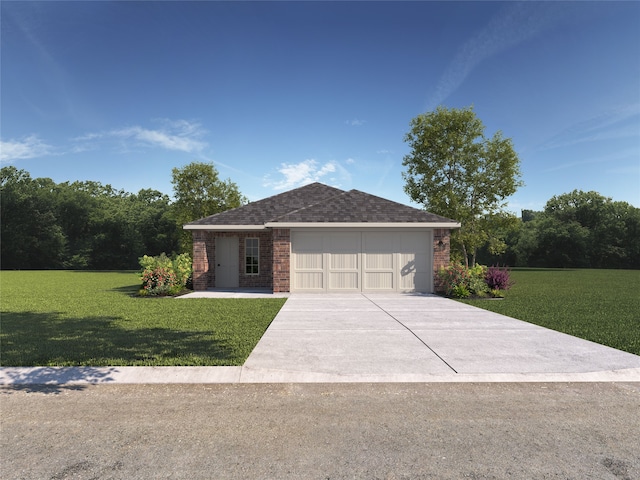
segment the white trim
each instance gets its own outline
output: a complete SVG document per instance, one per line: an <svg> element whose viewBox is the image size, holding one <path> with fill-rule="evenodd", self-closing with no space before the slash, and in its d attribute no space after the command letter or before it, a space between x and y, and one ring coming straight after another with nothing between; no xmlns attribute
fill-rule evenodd
<svg viewBox="0 0 640 480"><path fill-rule="evenodd" d="M378 228L419 228L423 229L444 228L452 229L461 227L461 223L453 222L389 222L381 223L365 222L361 223L353 222L267 222L264 227L273 228L355 228L359 229Z"/></svg>
<svg viewBox="0 0 640 480"><path fill-rule="evenodd" d="M258 230L265 230L267 227L264 225L191 225L187 224L182 226L184 230L198 230L221 231L235 231Z"/></svg>
<svg viewBox="0 0 640 480"><path fill-rule="evenodd" d="M367 229L372 228L425 228L432 229L436 228L453 229L460 228L462 223L454 222L365 222L360 223L356 222L268 222L263 225L183 225L184 230L232 231L264 230L268 228L338 228L342 229L347 228Z"/></svg>

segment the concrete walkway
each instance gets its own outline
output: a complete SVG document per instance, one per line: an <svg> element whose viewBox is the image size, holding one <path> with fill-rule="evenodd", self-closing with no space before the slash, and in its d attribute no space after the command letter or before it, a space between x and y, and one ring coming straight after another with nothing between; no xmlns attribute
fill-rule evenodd
<svg viewBox="0 0 640 480"><path fill-rule="evenodd" d="M159 383L270 383L309 382L539 382L572 381L640 381L640 357L461 303L431 295L371 294L292 294L242 367L64 367L0 368L0 384ZM241 297L269 295L262 292L218 292L205 295Z"/></svg>

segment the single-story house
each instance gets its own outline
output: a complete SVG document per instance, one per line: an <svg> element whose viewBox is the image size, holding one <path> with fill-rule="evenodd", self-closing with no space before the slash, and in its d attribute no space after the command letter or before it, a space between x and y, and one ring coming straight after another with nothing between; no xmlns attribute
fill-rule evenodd
<svg viewBox="0 0 640 480"><path fill-rule="evenodd" d="M267 288L277 292L431 292L438 290L437 270L449 263L450 231L461 226L456 221L356 190L346 191L319 183L308 185L191 222L182 227L193 233L193 281L195 291L216 288Z"/></svg>

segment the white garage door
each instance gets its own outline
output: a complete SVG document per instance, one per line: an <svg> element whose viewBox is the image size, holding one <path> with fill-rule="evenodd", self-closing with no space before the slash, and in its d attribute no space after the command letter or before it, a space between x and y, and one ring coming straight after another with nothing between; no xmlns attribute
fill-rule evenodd
<svg viewBox="0 0 640 480"><path fill-rule="evenodd" d="M323 232L313 231L292 231L292 291L341 292L377 291L398 292L432 292L432 232L400 231L396 232L364 231Z"/></svg>

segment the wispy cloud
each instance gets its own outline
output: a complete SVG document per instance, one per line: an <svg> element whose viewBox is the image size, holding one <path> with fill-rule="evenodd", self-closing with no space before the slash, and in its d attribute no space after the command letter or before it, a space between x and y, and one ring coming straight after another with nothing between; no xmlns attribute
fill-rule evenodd
<svg viewBox="0 0 640 480"><path fill-rule="evenodd" d="M515 2L505 4L481 32L468 40L459 50L441 77L434 91L428 99L426 108L429 112L439 105L455 91L456 91L474 69L485 60L522 42L537 35L558 21L563 15L563 7L553 2L541 4L537 2Z"/></svg>
<svg viewBox="0 0 640 480"><path fill-rule="evenodd" d="M14 139L7 141L0 141L0 162L10 163L16 160L35 158L54 154L54 148L50 145L45 143L36 135L30 135L19 139Z"/></svg>
<svg viewBox="0 0 640 480"><path fill-rule="evenodd" d="M613 139L640 137L640 103L613 109L579 122L568 127L542 143L536 148L543 150L565 147L581 143Z"/></svg>
<svg viewBox="0 0 640 480"><path fill-rule="evenodd" d="M90 149L92 144L113 140L118 140L120 146L125 148L134 147L146 147L159 148L190 153L196 153L202 151L208 144L201 139L206 132L199 123L183 120L173 121L164 119L159 121L161 125L155 129L146 128L138 125L114 129L107 131L86 134L75 139L77 149Z"/></svg>
<svg viewBox="0 0 640 480"><path fill-rule="evenodd" d="M202 155L201 152L209 145L201 139L206 133L200 124L183 120L174 121L163 119L159 128L153 129L137 126L112 129L107 131L88 133L56 146L45 143L36 133L21 138L4 141L0 141L0 161L8 163L18 160L28 159L54 155L77 154L98 149L102 147L111 147L126 151L136 148L156 148Z"/></svg>
<svg viewBox="0 0 640 480"><path fill-rule="evenodd" d="M347 170L339 163L335 161L331 161L321 164L314 159L308 159L298 163L292 164L282 163L277 170L282 176L282 180L273 181L268 174L264 179L263 184L266 187L271 187L276 191L295 188L315 182L329 183L335 186L341 186L342 182L350 183L352 177Z"/></svg>
<svg viewBox="0 0 640 480"><path fill-rule="evenodd" d="M574 169L578 167L584 167L588 165L603 163L606 163L610 165L614 164L618 167L620 167L620 162L625 162L631 160L637 162L638 156L638 149L627 149L625 150L616 152L603 156L588 158L576 161L557 164L550 168L544 170L543 173L550 173L568 169ZM612 173L616 167L607 171Z"/></svg>
<svg viewBox="0 0 640 480"><path fill-rule="evenodd" d="M350 126L361 126L365 124L366 122L365 120L361 120L356 118L357 119L348 120L344 123Z"/></svg>

